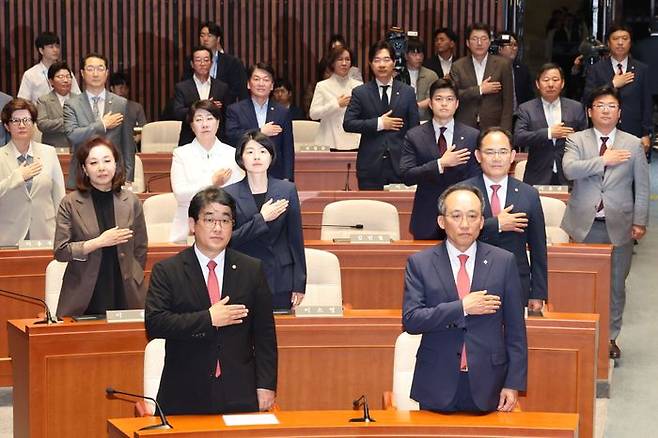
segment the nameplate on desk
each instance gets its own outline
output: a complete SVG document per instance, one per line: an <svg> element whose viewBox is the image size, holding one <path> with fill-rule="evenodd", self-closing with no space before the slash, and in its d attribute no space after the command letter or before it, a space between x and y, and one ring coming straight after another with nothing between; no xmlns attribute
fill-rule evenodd
<svg viewBox="0 0 658 438"><path fill-rule="evenodd" d="M25 249L42 249L46 248L53 249L53 240L20 240L18 243L18 249L22 250Z"/></svg>
<svg viewBox="0 0 658 438"><path fill-rule="evenodd" d="M298 306L295 310L295 317L316 317L320 316L325 317L342 317L343 313L342 306L339 305L335 306L315 306L311 305L307 306L301 305L303 306Z"/></svg>
<svg viewBox="0 0 658 438"><path fill-rule="evenodd" d="M417 187L416 185L410 186L400 183L397 183L393 184L389 184L384 186L384 191L396 192L400 191L401 192L415 192Z"/></svg>
<svg viewBox="0 0 658 438"><path fill-rule="evenodd" d="M352 243L360 243L375 244L379 243L384 244L389 244L392 240L390 234L351 234L349 242Z"/></svg>
<svg viewBox="0 0 658 438"><path fill-rule="evenodd" d="M143 322L145 317L145 313L144 309L133 309L129 310L106 310L106 319L108 323L118 323L139 322Z"/></svg>
<svg viewBox="0 0 658 438"><path fill-rule="evenodd" d="M222 415L222 418L226 426L241 426L264 425L268 425L279 424L279 420L274 414L268 413L261 414L244 414Z"/></svg>
<svg viewBox="0 0 658 438"><path fill-rule="evenodd" d="M564 185L534 185L535 188L541 193L568 193L568 186Z"/></svg>
<svg viewBox="0 0 658 438"><path fill-rule="evenodd" d="M329 152L330 150L329 146L323 145L301 145L300 148L300 152Z"/></svg>
<svg viewBox="0 0 658 438"><path fill-rule="evenodd" d="M55 150L56 150L56 154L63 155L67 155L71 152L69 147L56 147Z"/></svg>

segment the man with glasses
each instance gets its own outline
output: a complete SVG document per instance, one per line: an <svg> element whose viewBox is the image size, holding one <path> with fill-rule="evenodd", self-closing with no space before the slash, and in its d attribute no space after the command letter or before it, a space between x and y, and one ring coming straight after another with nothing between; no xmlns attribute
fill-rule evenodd
<svg viewBox="0 0 658 438"><path fill-rule="evenodd" d="M513 254L507 251L476 240L484 224L484 200L479 189L462 183L449 187L440 197L438 203L439 214L437 222L446 232L447 239L437 246L411 255L406 265L403 306L403 327L409 334L423 334L417 354L410 398L419 402L421 409L442 412L468 411L481 413L495 411L510 412L518 401L518 391L525 391L527 379L527 349L526 330L521 303L519 278Z"/></svg>
<svg viewBox="0 0 658 438"><path fill-rule="evenodd" d="M236 211L234 200L222 189L211 187L198 192L192 199L188 211L189 230L195 237L194 245L169 258L154 264L145 305L145 325L149 339L162 338L166 340L166 354L157 399L165 414L216 414L265 411L273 407L277 382L277 344L272 308L272 297L260 261L228 248L233 229Z"/></svg>
<svg viewBox="0 0 658 438"><path fill-rule="evenodd" d="M508 60L498 55L492 55L488 53L490 45L490 27L483 23L475 23L468 26L465 33L467 46L471 54L454 61L450 71L450 75L459 88L460 106L455 117L459 121L480 130L493 126L499 126L509 131L512 129L513 99L513 85L511 65Z"/></svg>
<svg viewBox="0 0 658 438"><path fill-rule="evenodd" d="M474 152L482 170L482 174L465 181L464 184L471 184L480 189L485 196L484 214L485 218L484 225L478 240L508 250L514 254L521 285L521 303L531 311L540 312L547 297L547 255L545 221L538 191L533 187L509 176L509 171L515 156L509 132L497 127L491 127L482 132L478 139L478 149ZM530 256L528 261L527 250Z"/></svg>
<svg viewBox="0 0 658 438"><path fill-rule="evenodd" d="M625 280L630 270L633 250L633 240L639 240L645 235L649 214L649 168L640 139L617 128L622 102L619 91L614 87L605 85L590 92L587 112L592 122L593 128L572 134L567 138L563 162L564 175L573 182L573 188L561 226L575 242L612 244L610 311L610 339L609 352L611 358L618 359L622 353L615 342L621 330L625 298Z"/></svg>
<svg viewBox="0 0 658 438"><path fill-rule="evenodd" d="M75 155L78 147L94 136L100 136L104 137L113 143L121 153L126 177L126 184L129 188L134 180L135 146L133 135L133 127L123 121L126 112L127 100L110 92L105 88L109 73L107 60L103 55L95 53L89 53L81 61L81 71L85 92L65 100L63 108L64 125L67 137L71 143L71 156L67 186L71 189L75 188L76 174L81 170Z"/></svg>
<svg viewBox="0 0 658 438"><path fill-rule="evenodd" d="M66 148L70 148L70 143L66 135L63 116L63 106L65 101L72 96L72 72L68 65L65 61L58 61L51 65L48 71L48 75L49 81L53 89L50 93L40 97L37 102L38 116L37 121L37 125L42 134L42 143L57 147Z"/></svg>
<svg viewBox="0 0 658 438"><path fill-rule="evenodd" d="M498 40L502 42L498 54L506 58L510 61L512 67L513 91L513 111L516 113L518 106L534 98L534 92L530 72L528 67L520 61L518 57L519 47L518 39L516 33L509 31L505 31L498 35Z"/></svg>

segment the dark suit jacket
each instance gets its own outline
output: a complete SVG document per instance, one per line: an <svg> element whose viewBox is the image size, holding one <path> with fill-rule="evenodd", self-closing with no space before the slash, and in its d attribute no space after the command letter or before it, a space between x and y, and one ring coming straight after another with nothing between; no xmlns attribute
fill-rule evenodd
<svg viewBox="0 0 658 438"><path fill-rule="evenodd" d="M346 111L343 122L343 127L346 132L362 133L357 154L357 175L359 179L368 179L376 181L381 180L382 157L387 150L390 155L392 163L397 174L401 176L399 167L401 155L402 143L406 132L419 124L419 114L414 89L398 80L393 81L391 97L389 107L393 112L391 116L404 119L404 127L398 131L382 130L377 132L377 119L389 110L384 108L381 101L378 85L374 79L353 89L351 99Z"/></svg>
<svg viewBox="0 0 658 438"><path fill-rule="evenodd" d="M175 119L182 121L181 131L179 137L178 146L190 143L194 140L195 136L189 124L186 119L190 107L200 99L196 85L193 79L191 78L176 84L173 102L173 115ZM222 102L222 117L225 114L227 105L229 104L230 96L228 85L220 80L211 79L211 85L209 97ZM218 138L223 138L224 126L224 116L220 122L220 128L217 133Z"/></svg>
<svg viewBox="0 0 658 438"><path fill-rule="evenodd" d="M282 127L282 132L270 138L274 143L276 148L276 159L269 169L269 174L275 178L282 179L294 180L294 143L291 118L288 110L271 99L268 103L266 122L273 122ZM246 131L259 128L252 99L246 99L228 106L226 116L226 137L229 144L235 147L241 137Z"/></svg>
<svg viewBox="0 0 658 438"><path fill-rule="evenodd" d="M528 220L528 226L523 233L511 232L498 233L498 219L493 217L483 177L479 175L464 182L478 187L482 192L485 198L485 223L478 240L507 250L513 253L516 259L518 272L521 282L521 297L523 305L527 305L528 298L547 300L547 257L545 224L543 212L538 192L535 188L513 178L509 176L506 196L505 207L514 205L512 212L526 212ZM530 263L529 265L526 249L530 250Z"/></svg>
<svg viewBox="0 0 658 438"><path fill-rule="evenodd" d="M466 164L455 167L445 168L443 173L439 174L437 160L440 156L431 119L424 124L409 130L404 139L400 167L404 183L408 185L417 185L410 224L410 230L415 239L422 239L435 240L445 238L445 233L438 227L437 220L438 213L437 200L441 193L448 187L458 182L479 174L479 168L474 153L479 132L475 129L455 121L452 143L459 149L466 148L471 151L470 159Z"/></svg>
<svg viewBox="0 0 658 438"><path fill-rule="evenodd" d="M236 200L236 222L230 244L234 249L261 260L268 284L273 293L305 292L306 282L306 270L300 205L296 188L293 183L269 177L266 201L272 199L276 200L283 199L289 200L288 209L274 221L265 222L257 207L246 177L241 181L223 188Z"/></svg>
<svg viewBox="0 0 658 438"><path fill-rule="evenodd" d="M517 61L516 60L513 64L514 83L517 105L527 102L535 97L534 88L535 90L533 79L527 66Z"/></svg>
<svg viewBox="0 0 658 438"><path fill-rule="evenodd" d="M189 247L172 257L154 264L146 301L145 325L149 338L166 338L166 356L157 398L165 414L202 414L224 412L249 412L258 410L256 388L276 390L277 380L277 342L271 304L271 295L259 261L231 249L226 249L222 293L230 296L229 304L244 304L249 310L248 316L239 324L218 328L212 326L209 310L210 301L204 277L193 247ZM220 360L221 372L218 382L214 376L216 360Z"/></svg>
<svg viewBox="0 0 658 438"><path fill-rule="evenodd" d="M510 131L512 130L513 96L513 85L510 61L498 55L488 55L484 78L491 77L491 81L501 82L502 90L497 93L481 95L479 88L471 55L470 54L459 59L452 64L450 75L457 85L459 92L460 104L455 116L456 120L478 129L483 130L492 126L500 126Z"/></svg>
<svg viewBox="0 0 658 438"><path fill-rule="evenodd" d="M647 65L629 57L627 70L635 73L634 81L619 89L621 100L621 116L618 127L622 130L638 137L649 135L653 130L653 122L652 118L653 104L650 86L649 71ZM606 58L593 65L589 70L586 79L583 101L586 102L594 88L604 85L611 85L614 73L610 59Z"/></svg>
<svg viewBox="0 0 658 438"><path fill-rule="evenodd" d="M444 78L445 74L442 69L439 55L435 54L430 57L426 58L423 63L423 66L432 70L436 73L439 78Z"/></svg>
<svg viewBox="0 0 658 438"><path fill-rule="evenodd" d="M649 74L649 85L650 91L653 96L658 96L658 58L655 53L658 53L658 36L650 36L648 37L633 43L632 50L633 55L640 61L644 63L648 66Z"/></svg>
<svg viewBox="0 0 658 438"><path fill-rule="evenodd" d="M501 308L494 314L464 316L462 303L459 298L446 247L444 243L410 256L406 265L403 308L403 326L409 334L423 334L416 358L416 363L410 397L419 402L425 409L442 410L450 405L456 393L459 381L461 349L464 342L467 353L471 391L474 402L483 411L496 411L501 388L525 390L527 378L527 345L525 324L521 305L519 279L513 255L506 251L478 241L474 272L471 284L471 291L486 290L501 297Z"/></svg>
<svg viewBox="0 0 658 438"><path fill-rule="evenodd" d="M247 99L249 95L247 88L247 78L246 71L240 59L225 53L219 53L217 73L216 78L229 85L230 94L225 105L229 105L240 100ZM191 57L186 57L184 64L184 71L183 80L192 78L193 72L191 65Z"/></svg>
<svg viewBox="0 0 658 438"><path fill-rule="evenodd" d="M564 175L562 168L562 161L566 139L557 139L554 146L553 140L548 138L548 127L541 98L536 98L519 106L517 113L518 117L515 125L514 138L515 147L528 147L527 165L523 179L528 185L550 185L553 171L553 163L556 163L560 183L564 185L568 182ZM562 121L567 126L573 128L576 132L587 128L587 121L583 106L578 102L561 96L560 101Z"/></svg>

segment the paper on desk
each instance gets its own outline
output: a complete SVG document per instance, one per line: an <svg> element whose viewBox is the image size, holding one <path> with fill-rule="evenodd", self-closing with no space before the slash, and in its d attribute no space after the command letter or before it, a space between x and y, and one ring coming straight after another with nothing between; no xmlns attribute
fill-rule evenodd
<svg viewBox="0 0 658 438"><path fill-rule="evenodd" d="M222 418L226 426L241 426L260 425L279 424L277 417L273 414L265 413L267 414L251 414L229 415L223 415Z"/></svg>

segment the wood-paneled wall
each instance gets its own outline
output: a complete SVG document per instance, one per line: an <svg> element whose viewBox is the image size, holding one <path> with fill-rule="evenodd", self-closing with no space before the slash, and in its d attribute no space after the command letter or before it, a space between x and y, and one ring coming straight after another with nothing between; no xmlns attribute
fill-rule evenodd
<svg viewBox="0 0 658 438"><path fill-rule="evenodd" d="M80 66L79 57L90 51L99 51L109 58L111 69L127 71L132 84L131 97L144 105L149 120L155 120L173 92L174 83L182 76L184 58L191 47L198 43L199 24L206 20L214 20L223 26L226 51L240 57L246 65L259 61L271 62L279 76L288 76L296 87L296 96L299 101L306 86L316 80L317 62L324 53L327 40L332 33L343 33L355 53L357 65L367 74L367 52L370 44L383 36L390 26L396 25L408 30L417 30L430 50L432 29L441 26L450 26L462 37L464 28L472 21L485 21L497 29L502 29L504 19L503 2L494 0L187 0L0 0L0 91L16 95L23 71L38 61L33 39L42 31L50 30L60 34L64 57L77 73ZM463 53L463 41L458 48Z"/></svg>

